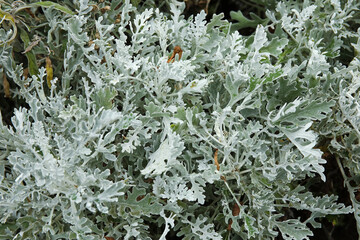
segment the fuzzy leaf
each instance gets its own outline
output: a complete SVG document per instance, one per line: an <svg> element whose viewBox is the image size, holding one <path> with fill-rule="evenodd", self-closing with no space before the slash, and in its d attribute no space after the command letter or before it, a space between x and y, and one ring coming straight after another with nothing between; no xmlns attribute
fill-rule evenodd
<svg viewBox="0 0 360 240"><path fill-rule="evenodd" d="M309 236L313 236L313 234L308 227L304 224L299 222L294 219L290 219L292 220L288 220L281 222L276 222L276 224L279 229L281 233L283 238L286 240L302 240L306 239L309 240Z"/></svg>

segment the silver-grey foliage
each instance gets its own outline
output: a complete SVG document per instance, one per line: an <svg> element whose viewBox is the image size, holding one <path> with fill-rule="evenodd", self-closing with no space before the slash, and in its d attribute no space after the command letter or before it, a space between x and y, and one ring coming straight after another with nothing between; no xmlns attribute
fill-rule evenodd
<svg viewBox="0 0 360 240"><path fill-rule="evenodd" d="M67 33L67 47L64 58L64 70L61 79L54 79L50 90L45 89L46 71L42 67L38 76L26 79L22 75L23 67L13 63L7 46L1 50L0 62L7 74L18 86L14 94L25 99L29 107L16 109L12 118L12 126L0 125L0 234L2 239L102 239L107 236L117 239L165 239L176 232L181 239L273 239L280 233L285 240L309 239L313 234L309 227L322 227L316 219L330 214L335 215L355 212L358 225L360 224L360 204L354 196L358 188L348 182L353 179L358 185L359 167L360 109L359 32L349 30L349 22L359 5L359 1L348 1L345 5L336 0L293 2L279 2L275 10L267 12L270 26L259 25L253 35L246 37L231 31L229 22L222 20L222 15L215 15L207 24L204 11L186 21L181 14L185 5L174 1L171 5L171 17L154 8L139 12L126 0L120 5L121 21L115 24L106 14L95 21L89 17L90 6L88 0L77 0L78 13L66 19L58 17L52 30L59 28ZM301 180L318 177L325 181L323 152L316 146L320 137L332 140L328 148L338 156L338 164L344 174L353 205L348 207L336 202L337 196L314 196L306 187L301 185ZM356 39L351 46L357 54L347 67L339 59L341 46L346 38ZM287 216L288 209L308 210L310 217L304 221ZM181 60L177 54L173 63L168 63L168 59L177 44L183 51ZM99 38L91 39L88 30L89 25L97 30ZM43 9L51 23L57 13L49 9ZM345 167L350 169L354 177L350 179L344 172Z"/></svg>

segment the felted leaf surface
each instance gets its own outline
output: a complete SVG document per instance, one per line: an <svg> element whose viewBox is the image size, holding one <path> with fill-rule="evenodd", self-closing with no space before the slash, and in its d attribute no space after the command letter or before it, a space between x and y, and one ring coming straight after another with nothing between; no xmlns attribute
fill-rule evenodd
<svg viewBox="0 0 360 240"><path fill-rule="evenodd" d="M177 164L176 158L181 154L184 148L184 144L181 140L180 136L170 131L167 135L166 139L162 142L156 151L152 153L149 157L149 164L140 172L144 175L159 175L164 172L165 172L173 165Z"/></svg>
<svg viewBox="0 0 360 240"><path fill-rule="evenodd" d="M309 240L309 237L314 235L313 234L308 227L304 224L294 219L290 219L292 220L288 220L281 222L276 222L276 225L279 229L281 233L283 238L286 240L302 240L306 239Z"/></svg>
<svg viewBox="0 0 360 240"><path fill-rule="evenodd" d="M150 194L146 193L146 190L142 188L133 188L132 191L128 191L126 194L119 198L117 211L119 211L121 215L131 214L133 216L139 217L143 215L150 217L152 213L153 214L160 214L162 208L161 204L157 202L156 198L152 197Z"/></svg>

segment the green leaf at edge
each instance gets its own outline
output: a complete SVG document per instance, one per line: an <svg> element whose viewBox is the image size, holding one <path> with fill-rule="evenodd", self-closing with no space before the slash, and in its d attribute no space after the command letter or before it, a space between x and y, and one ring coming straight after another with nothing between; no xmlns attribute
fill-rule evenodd
<svg viewBox="0 0 360 240"><path fill-rule="evenodd" d="M41 2L37 2L30 5L36 6L47 7L53 7L58 10L65 13L72 15L74 15L76 14L69 9L68 8L57 3L52 2L48 1L45 1Z"/></svg>
<svg viewBox="0 0 360 240"><path fill-rule="evenodd" d="M39 72L38 65L37 67L36 57L32 50L24 54L26 55L28 62L28 66L30 75L37 75ZM29 45L30 41L29 37L27 33L24 29L21 29L20 33L20 37L23 42L24 42L24 50Z"/></svg>

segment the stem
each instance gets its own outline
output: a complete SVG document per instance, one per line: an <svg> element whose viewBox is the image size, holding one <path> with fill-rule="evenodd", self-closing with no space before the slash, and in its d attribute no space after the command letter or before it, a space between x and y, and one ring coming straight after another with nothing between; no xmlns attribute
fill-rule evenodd
<svg viewBox="0 0 360 240"><path fill-rule="evenodd" d="M357 222L357 232L360 233L360 204L356 199L356 197L354 193L354 188L350 185L349 180L346 175L344 169L338 156L335 156L335 157L341 173L344 179L344 183L348 189L353 208L354 208L354 216Z"/></svg>
<svg viewBox="0 0 360 240"><path fill-rule="evenodd" d="M228 189L233 197L238 206L241 206L240 202L238 200L235 195L226 181L224 181L225 184Z"/></svg>
<svg viewBox="0 0 360 240"><path fill-rule="evenodd" d="M53 215L55 207L55 205L51 210L49 218L48 226L49 224L51 227ZM59 192L56 197L57 199L59 195Z"/></svg>
<svg viewBox="0 0 360 240"><path fill-rule="evenodd" d="M293 38L294 42L298 43L298 42L292 34L288 32L284 27L283 29L291 38L292 40Z"/></svg>
<svg viewBox="0 0 360 240"><path fill-rule="evenodd" d="M248 170L244 170L240 172L239 171L239 175L241 175L252 171L254 169L246 169ZM260 169L256 169L255 167L255 170L262 170Z"/></svg>
<svg viewBox="0 0 360 240"><path fill-rule="evenodd" d="M248 5L257 9L257 10L264 11L265 13L266 9L266 8L250 1L242 1L242 3Z"/></svg>

